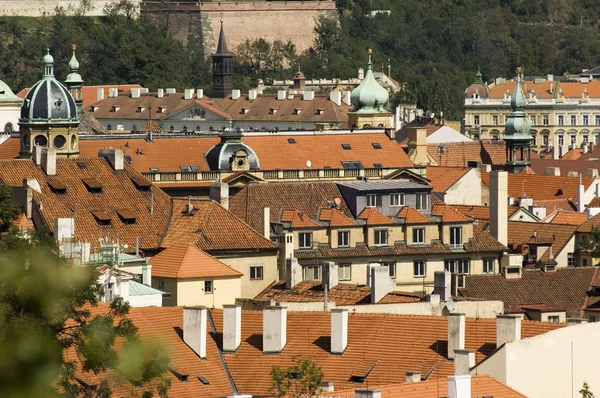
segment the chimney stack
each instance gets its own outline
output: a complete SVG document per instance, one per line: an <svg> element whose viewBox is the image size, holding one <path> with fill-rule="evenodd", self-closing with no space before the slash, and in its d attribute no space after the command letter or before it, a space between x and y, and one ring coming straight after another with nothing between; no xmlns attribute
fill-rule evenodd
<svg viewBox="0 0 600 398"><path fill-rule="evenodd" d="M48 147L43 147L41 151L41 165L43 170L48 176L52 175L56 175L56 149Z"/></svg>
<svg viewBox="0 0 600 398"><path fill-rule="evenodd" d="M142 282L144 285L151 286L152 274L152 265L148 263L148 259L146 257L146 262L142 267Z"/></svg>
<svg viewBox="0 0 600 398"><path fill-rule="evenodd" d="M241 343L241 306L237 305L223 305L223 352L236 352Z"/></svg>
<svg viewBox="0 0 600 398"><path fill-rule="evenodd" d="M278 90L277 93L277 100L279 100L281 101L286 99L286 90Z"/></svg>
<svg viewBox="0 0 600 398"><path fill-rule="evenodd" d="M238 100L241 96L241 90L237 89L233 89L235 90L232 90L232 100Z"/></svg>
<svg viewBox="0 0 600 398"><path fill-rule="evenodd" d="M448 398L471 398L471 375L456 375L454 376L448 376Z"/></svg>
<svg viewBox="0 0 600 398"><path fill-rule="evenodd" d="M339 281L338 266L333 262L324 262L322 265L322 286L324 290L326 285L329 291L330 290L338 285Z"/></svg>
<svg viewBox="0 0 600 398"><path fill-rule="evenodd" d="M406 374L406 382L409 383L413 383L420 382L421 380L421 372L419 371L407 371Z"/></svg>
<svg viewBox="0 0 600 398"><path fill-rule="evenodd" d="M342 102L347 105L352 105L351 100L351 91L344 91L343 94Z"/></svg>
<svg viewBox="0 0 600 398"><path fill-rule="evenodd" d="M475 365L475 351L469 350L459 349L454 351L455 355L454 360L454 375L468 375L470 371Z"/></svg>
<svg viewBox="0 0 600 398"><path fill-rule="evenodd" d="M359 389L355 390L355 398L382 398L381 390L369 389Z"/></svg>
<svg viewBox="0 0 600 398"><path fill-rule="evenodd" d="M436 164L432 157L428 154L427 147L427 129L419 127L410 127L408 130L408 155L411 161L416 165L425 165Z"/></svg>
<svg viewBox="0 0 600 398"><path fill-rule="evenodd" d="M496 342L497 348L501 346L506 343L517 341L521 339L521 322L522 320L521 315L509 314L505 314L503 315L497 315L496 336L497 344Z"/></svg>
<svg viewBox="0 0 600 398"><path fill-rule="evenodd" d="M448 351L447 355L449 360L455 358L455 350L463 350L465 347L465 335L466 331L465 322L465 314L457 313L450 313L447 318L448 318Z"/></svg>
<svg viewBox="0 0 600 398"><path fill-rule="evenodd" d="M164 89L161 88L157 90L157 98L163 98L164 96Z"/></svg>
<svg viewBox="0 0 600 398"><path fill-rule="evenodd" d="M451 296L451 273L447 271L434 271L434 289L433 294L439 295L441 301L447 301Z"/></svg>
<svg viewBox="0 0 600 398"><path fill-rule="evenodd" d="M226 209L228 209L229 193L229 184L217 181L216 181L211 184L209 194L210 199L218 203Z"/></svg>
<svg viewBox="0 0 600 398"><path fill-rule="evenodd" d="M197 89L196 92L196 98L198 99L202 99L204 95L203 90L204 89Z"/></svg>
<svg viewBox="0 0 600 398"><path fill-rule="evenodd" d="M580 212L584 212L585 210L585 197L584 199L585 192L585 188L582 181L582 174L579 174L578 198L577 203L577 211Z"/></svg>
<svg viewBox="0 0 600 398"><path fill-rule="evenodd" d="M104 89L105 88L101 87L97 89L97 101L100 101L104 99Z"/></svg>
<svg viewBox="0 0 600 398"><path fill-rule="evenodd" d="M32 159L37 166L41 166L42 160L42 155L41 157L43 147L38 145L34 145L32 152Z"/></svg>
<svg viewBox="0 0 600 398"><path fill-rule="evenodd" d="M508 219L506 198L508 197L508 173L505 171L492 171L490 174L490 231L492 236L501 243L506 246L508 243L508 223L507 225Z"/></svg>
<svg viewBox="0 0 600 398"><path fill-rule="evenodd" d="M165 91L166 94L175 94L176 92L176 88L167 88Z"/></svg>
<svg viewBox="0 0 600 398"><path fill-rule="evenodd" d="M248 99L249 100L251 101L256 99L257 97L257 90L253 89L251 90L249 90Z"/></svg>
<svg viewBox="0 0 600 398"><path fill-rule="evenodd" d="M263 309L263 353L281 353L286 345L287 313L287 308L279 306L271 306Z"/></svg>
<svg viewBox="0 0 600 398"><path fill-rule="evenodd" d="M263 230L263 235L265 238L270 240L270 209L268 206L264 206L266 207L263 207L263 224L262 222Z"/></svg>
<svg viewBox="0 0 600 398"><path fill-rule="evenodd" d="M331 327L330 346L332 355L342 355L347 347L348 333L348 310L335 308L331 310Z"/></svg>
<svg viewBox="0 0 600 398"><path fill-rule="evenodd" d="M370 269L371 276L370 280L371 294L371 303L374 304L378 303L379 301L389 293L394 291L396 287L395 283L390 277L388 268L385 266L377 265L373 265Z"/></svg>
<svg viewBox="0 0 600 398"><path fill-rule="evenodd" d="M302 279L302 270L297 258L293 257L286 259L286 289L293 289Z"/></svg>
<svg viewBox="0 0 600 398"><path fill-rule="evenodd" d="M99 158L106 158L109 162L115 171L122 170L124 169L124 157L122 149L108 149L104 148L99 150L98 155Z"/></svg>
<svg viewBox="0 0 600 398"><path fill-rule="evenodd" d="M303 92L303 100L308 101L310 101L314 100L314 91L306 90L305 90Z"/></svg>
<svg viewBox="0 0 600 398"><path fill-rule="evenodd" d="M341 106L342 100L342 92L340 91L331 91L330 94L330 100L338 106Z"/></svg>
<svg viewBox="0 0 600 398"><path fill-rule="evenodd" d="M134 99L139 99L141 94L141 89L139 88L132 88L130 92L131 94L131 98Z"/></svg>
<svg viewBox="0 0 600 398"><path fill-rule="evenodd" d="M206 359L206 346L207 324L207 309L202 307L184 307L183 312L184 319L183 322L183 341L202 359Z"/></svg>
<svg viewBox="0 0 600 398"><path fill-rule="evenodd" d="M74 218L54 218L54 239L59 242L61 242L64 240L71 241L74 237Z"/></svg>

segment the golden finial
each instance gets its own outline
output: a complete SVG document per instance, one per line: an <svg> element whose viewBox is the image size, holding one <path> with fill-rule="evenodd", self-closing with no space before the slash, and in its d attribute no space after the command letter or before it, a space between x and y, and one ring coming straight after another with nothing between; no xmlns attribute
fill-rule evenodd
<svg viewBox="0 0 600 398"><path fill-rule="evenodd" d="M221 13L221 16L220 21L222 27L224 22L223 13Z"/></svg>
<svg viewBox="0 0 600 398"><path fill-rule="evenodd" d="M72 44L72 51L75 51L76 49L76 44Z"/></svg>
<svg viewBox="0 0 600 398"><path fill-rule="evenodd" d="M516 71L517 75L521 75L522 68L520 66L516 68Z"/></svg>
<svg viewBox="0 0 600 398"><path fill-rule="evenodd" d="M372 50L370 47L368 50L368 55L372 55Z"/></svg>

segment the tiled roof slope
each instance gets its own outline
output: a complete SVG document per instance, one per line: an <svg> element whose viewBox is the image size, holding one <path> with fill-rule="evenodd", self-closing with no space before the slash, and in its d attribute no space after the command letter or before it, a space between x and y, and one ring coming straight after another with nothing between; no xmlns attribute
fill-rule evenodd
<svg viewBox="0 0 600 398"><path fill-rule="evenodd" d="M319 216L319 221L324 222L329 222L330 227L335 227L356 226L356 223L352 220L344 215L339 210L331 208L327 208L325 209L321 209Z"/></svg>
<svg viewBox="0 0 600 398"><path fill-rule="evenodd" d="M382 386L369 386L369 388L381 391L382 397L389 398L436 398L448 396L448 381L445 377L440 379L415 383L410 383L394 384ZM487 375L485 376L472 376L471 381L471 396L476 397L511 398L525 398L526 396ZM318 396L332 398L351 398L355 397L355 388L343 391L336 391L333 393L322 393Z"/></svg>
<svg viewBox="0 0 600 398"><path fill-rule="evenodd" d="M576 225L569 225L542 223L538 223L514 221L508 221L508 244L524 244L530 241L531 237L536 233L542 236L550 237L554 237L554 241L552 245L552 249L554 256L557 256L574 234L577 227ZM543 258L548 256L549 252L546 252Z"/></svg>
<svg viewBox="0 0 600 398"><path fill-rule="evenodd" d="M508 173L508 195L515 198L521 197L524 189L527 196L532 197L535 205L537 200L545 200L563 198L573 198L576 202L578 193L579 178L573 177L552 176L538 175L527 175ZM586 190L595 182L595 178L583 178L582 182ZM490 186L490 173L481 173L482 180L486 185Z"/></svg>
<svg viewBox="0 0 600 398"><path fill-rule="evenodd" d="M430 180L430 184L433 188L433 192L444 192L464 176L472 168L462 167L440 167L442 166L434 167L430 166L426 168L426 177Z"/></svg>
<svg viewBox="0 0 600 398"><path fill-rule="evenodd" d="M600 214L597 214L591 218L586 221L581 225L577 228L577 232L584 233L591 233L594 226L599 226L600 224Z"/></svg>
<svg viewBox="0 0 600 398"><path fill-rule="evenodd" d="M432 211L432 215L441 217L442 222L446 223L461 222L469 222L470 220L464 215L455 209L450 205L443 204L445 205L434 205Z"/></svg>
<svg viewBox="0 0 600 398"><path fill-rule="evenodd" d="M324 302L324 292L321 282L317 281L302 281L292 289L286 289L285 281L280 281L273 284L254 298L260 300L274 300L278 302ZM334 302L337 306L344 305L348 305L371 304L371 295L370 288L353 284L339 284L328 290L328 302ZM393 292L388 294L378 302L381 303L406 303L419 302L421 297L413 293Z"/></svg>
<svg viewBox="0 0 600 398"><path fill-rule="evenodd" d="M451 167L459 167L463 168L468 166L468 161L476 161L482 164L490 164L494 166L503 166L506 162L506 149L503 141L488 141L483 140L479 141L454 143L448 143L444 144L444 154L440 157L438 150L438 144L428 144L427 149L429 154L437 162L438 166Z"/></svg>
<svg viewBox="0 0 600 398"><path fill-rule="evenodd" d="M521 279L505 279L501 274L489 275L467 275L465 281L465 287L459 290L461 297L481 298L488 300L499 300L505 302L505 310L519 310L522 305L545 304L550 307L561 307L567 309L567 317L579 318L588 297L587 293L598 272L598 267L586 267L564 268L558 267L554 272L546 272L536 269L527 269L523 270Z"/></svg>
<svg viewBox="0 0 600 398"><path fill-rule="evenodd" d="M403 316L384 314L348 314L348 347L342 356L330 356L330 313L317 312L287 312L287 343L281 355L262 355L262 313L255 311L242 311L242 344L236 353L225 355L226 362L238 389L246 394L267 395L271 386L270 370L272 366L289 367L293 356L315 361L324 373L324 380L333 382L336 389L365 388L367 384L353 384L350 376L364 376L372 368L367 380L368 385L387 384L398 381L408 371L420 370L422 374L434 380L453 374L453 363L446 360L447 344L447 317ZM465 349L475 350L478 363L494 350L496 339L496 319L466 319L466 338ZM564 326L559 324L524 321L522 325L522 338L529 337ZM222 310L211 310L218 334L223 333Z"/></svg>
<svg viewBox="0 0 600 398"><path fill-rule="evenodd" d="M152 257L149 261L152 266L152 276L171 278L194 278L217 277L237 277L242 275L242 274L196 247L191 245L177 245L168 248L156 255Z"/></svg>
<svg viewBox="0 0 600 398"><path fill-rule="evenodd" d="M318 208L330 208L329 202L333 202L337 198L343 198L335 182L314 182L312 183L285 183L251 184L244 188L230 199L229 203L231 212L257 230L262 230L263 207L267 205L270 209L270 220L276 220L282 210L294 209L311 218L316 220ZM352 216L342 199L339 211L346 216Z"/></svg>
<svg viewBox="0 0 600 398"><path fill-rule="evenodd" d="M453 208L459 212L464 215L472 218L479 221L483 221L488 222L490 218L490 206L462 205L449 205ZM515 212L519 210L519 207L512 206L507 208L507 214L510 218Z"/></svg>
<svg viewBox="0 0 600 398"><path fill-rule="evenodd" d="M236 251L277 250L277 245L264 237L233 214L225 209L214 201L191 201L195 209L190 215L185 211L189 200L173 199L173 208L168 230L161 244L164 249L175 245L190 244L210 253L222 251Z"/></svg>
<svg viewBox="0 0 600 398"><path fill-rule="evenodd" d="M139 336L145 341L157 341L164 348L170 359L170 368L183 375L188 375L188 382L182 382L169 371L163 375L171 379L172 384L168 395L175 398L184 397L221 397L233 394L228 377L221 360L218 346L213 338L210 325L207 329L207 341L206 360L201 360L197 355L183 340L181 333L183 326L183 307L138 307L131 309L127 316L138 329ZM134 388L127 380L121 380L121 384L115 384L111 385L114 397L129 396ZM98 376L78 371L78 377L88 384L96 384L100 381ZM109 309L107 305L101 305L91 309L92 314L108 313ZM205 385L197 378L200 376L204 377L209 381L210 385Z"/></svg>
<svg viewBox="0 0 600 398"><path fill-rule="evenodd" d="M306 228L306 227L310 228L319 227L319 224L308 217L302 213L301 213L296 210L285 210L282 212L281 221L283 222L290 223L291 228Z"/></svg>
<svg viewBox="0 0 600 398"><path fill-rule="evenodd" d="M414 208L410 206L404 206L398 213L396 216L398 218L402 218L406 224L428 224L433 222L420 212Z"/></svg>
<svg viewBox="0 0 600 398"><path fill-rule="evenodd" d="M588 218L587 217L587 213L581 213L577 212L569 211L558 210L554 216L549 223L556 224L561 224L580 225L586 222Z"/></svg>
<svg viewBox="0 0 600 398"><path fill-rule="evenodd" d="M106 159L100 158L58 159L56 165L56 176L48 176L31 160L8 160L0 161L0 179L9 186L22 187L24 178L35 178L40 185L41 193L33 191L35 206L39 211L44 222L53 231L55 218L75 218L75 238L91 243L92 248L98 247L98 238L107 237L122 244L128 244L130 252L136 247L136 238L139 237L139 248L144 249L154 249L158 247L168 224L171 206L171 201L168 195L158 188L152 185L142 176L126 163L124 169L115 171ZM91 193L82 180L89 178L93 178L102 183L102 193ZM122 210L130 211L135 217L135 223L126 223L117 212ZM131 179L142 179L150 185L148 191L139 191ZM48 183L52 181L66 187L66 193L55 193ZM110 225L100 225L93 212L106 216L110 221Z"/></svg>
<svg viewBox="0 0 600 398"><path fill-rule="evenodd" d="M365 221L366 225L391 225L395 224L394 220L386 216L375 208L369 208L367 207L359 214L357 218L361 220Z"/></svg>
<svg viewBox="0 0 600 398"><path fill-rule="evenodd" d="M20 139L12 137L6 140L0 144L0 160L15 159L19 157L20 145Z"/></svg>

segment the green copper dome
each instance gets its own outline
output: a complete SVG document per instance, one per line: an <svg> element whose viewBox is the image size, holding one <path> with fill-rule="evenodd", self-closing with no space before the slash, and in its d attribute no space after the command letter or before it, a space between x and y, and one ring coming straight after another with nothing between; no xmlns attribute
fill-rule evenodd
<svg viewBox="0 0 600 398"><path fill-rule="evenodd" d="M524 110L526 103L525 95L522 89L522 83L521 68L517 68L517 75L515 88L511 97L511 105L513 110L506 123L505 140L522 141L532 141L531 130L531 123Z"/></svg>
<svg viewBox="0 0 600 398"><path fill-rule="evenodd" d="M388 113L384 107L387 103L389 99L389 94L375 79L372 70L371 51L369 48L369 58L367 71L364 79L359 86L354 89L351 94L351 101L354 107L354 112L359 113Z"/></svg>

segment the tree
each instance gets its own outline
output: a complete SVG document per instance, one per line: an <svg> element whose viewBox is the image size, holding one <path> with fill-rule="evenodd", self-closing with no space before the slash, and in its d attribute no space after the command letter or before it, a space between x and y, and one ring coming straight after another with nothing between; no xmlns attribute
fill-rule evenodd
<svg viewBox="0 0 600 398"><path fill-rule="evenodd" d="M106 397L111 396L115 382L131 380L141 386L132 395L138 392L149 398L156 390L161 397L166 397L171 381L162 377L169 367L169 360L160 346L147 344L138 338L136 326L126 317L130 306L119 297L105 309L96 308L101 290L97 283L98 274L93 266L71 266L60 255L58 246L46 229L36 230L30 240L26 239L10 224L16 213L3 199L0 203L0 225L11 225L0 237L0 383L3 397L43 396L48 397L63 395L69 396ZM93 389L86 387L76 379L84 372L94 376L99 385ZM6 198L7 187L0 187L0 198Z"/></svg>
<svg viewBox="0 0 600 398"><path fill-rule="evenodd" d="M582 388L579 392L581 394L582 398L594 398L594 394L590 391L588 383L584 381Z"/></svg>
<svg viewBox="0 0 600 398"><path fill-rule="evenodd" d="M593 258L600 258L600 225L594 225L591 230L590 235L582 235L579 239L578 245L581 250L590 252Z"/></svg>
<svg viewBox="0 0 600 398"><path fill-rule="evenodd" d="M271 375L273 383L271 390L277 397L285 397L289 396L296 397L311 397L317 393L321 384L324 374L318 365L313 360L303 360L292 356L292 365L283 371L279 366L273 366L271 370Z"/></svg>

